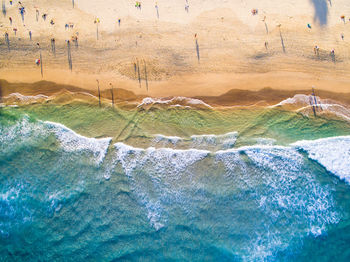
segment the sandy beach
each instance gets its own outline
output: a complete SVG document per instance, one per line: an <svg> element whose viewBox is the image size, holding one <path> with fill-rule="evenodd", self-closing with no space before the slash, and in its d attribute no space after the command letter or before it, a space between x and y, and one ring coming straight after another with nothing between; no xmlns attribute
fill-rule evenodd
<svg viewBox="0 0 350 262"><path fill-rule="evenodd" d="M108 89L111 83L116 87L132 91L137 94L155 97L178 96L218 96L232 89L259 90L266 87L285 90L307 90L314 86L319 89L335 92L348 92L350 79L349 74L350 4L346 1L309 1L301 0L284 2L272 0L266 2L256 1L189 1L188 13L185 9L186 0L174 2L168 1L143 1L141 9L136 8L134 1L90 1L76 0L74 9L71 1L65 0L54 4L49 1L21 1L25 8L24 23L18 8L22 6L15 2L11 5L5 0L5 14L1 15L0 78L15 83L31 83L42 80L50 81L66 85L72 85L85 89L96 90L96 79L99 79L101 89ZM39 57L39 49L36 43L40 43L42 54L43 78L35 61ZM71 41L72 71L69 69L67 44L66 39ZM52 50L50 40L55 37L55 54ZM6 44L4 36L7 31L9 38L9 49ZM77 42L72 42L71 36L77 36ZM317 54L313 51L316 44L319 48ZM198 44L199 61L196 50L196 40ZM36 8L40 13L36 22ZM251 14L253 9L259 12L255 15ZM32 40L29 39L29 31L32 31ZM45 21L41 15L48 14ZM16 37L12 28L17 28ZM12 17L12 26L8 18ZM66 28L66 24L74 26ZM334 49L334 57L330 52Z"/></svg>

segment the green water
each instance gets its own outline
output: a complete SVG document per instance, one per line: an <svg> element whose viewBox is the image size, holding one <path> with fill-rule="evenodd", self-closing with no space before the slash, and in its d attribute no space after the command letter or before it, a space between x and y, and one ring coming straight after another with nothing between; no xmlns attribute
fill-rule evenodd
<svg viewBox="0 0 350 262"><path fill-rule="evenodd" d="M19 108L11 108L11 112L16 111L20 114L24 113L33 118L61 123L82 135L90 137L111 137L116 141L134 142L135 138L142 140L142 138L149 139L155 134L161 134L171 136L189 137L193 135L210 134L222 134L234 131L240 132L236 146L255 144L257 138L274 138L278 144L286 144L305 139L315 139L332 136L350 135L350 123L340 119L321 116L317 117L312 116L308 117L300 113L292 112L276 108L259 108L215 110L156 109L147 110L136 109L128 110L120 108L114 109L110 105L99 109L96 105L80 102L73 102L65 105L49 104L41 105L41 104L26 106Z"/></svg>
<svg viewBox="0 0 350 262"><path fill-rule="evenodd" d="M276 108L203 110L181 109L153 109L149 110L103 107L76 101L65 104L35 104L18 107L2 107L0 111L0 261L335 261L349 261L350 221L350 124L340 119L321 116L316 118ZM300 142L300 140L316 140L309 142Z"/></svg>

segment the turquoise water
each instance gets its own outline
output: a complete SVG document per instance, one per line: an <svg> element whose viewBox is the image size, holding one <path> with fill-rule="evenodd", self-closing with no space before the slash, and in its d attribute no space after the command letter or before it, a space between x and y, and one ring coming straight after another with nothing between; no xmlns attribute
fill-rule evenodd
<svg viewBox="0 0 350 262"><path fill-rule="evenodd" d="M288 145L276 145L271 138L262 138L250 146L234 146L240 134L234 130L230 133L220 135L194 136L188 138L157 136L150 143L154 147L138 148L107 138L88 138L80 135L60 124L38 120L24 114L19 116L8 114L1 117L0 128L0 261L334 261L350 261L350 136L340 136L308 141L298 141Z"/></svg>

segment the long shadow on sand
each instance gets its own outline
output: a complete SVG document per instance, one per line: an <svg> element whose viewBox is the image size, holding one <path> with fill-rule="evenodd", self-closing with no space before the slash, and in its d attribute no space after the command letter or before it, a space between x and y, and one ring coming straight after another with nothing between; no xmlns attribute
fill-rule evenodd
<svg viewBox="0 0 350 262"><path fill-rule="evenodd" d="M328 9L327 0L310 0L311 2L314 6L315 12L314 16L314 20L319 22L321 26L322 25L326 25L328 21Z"/></svg>

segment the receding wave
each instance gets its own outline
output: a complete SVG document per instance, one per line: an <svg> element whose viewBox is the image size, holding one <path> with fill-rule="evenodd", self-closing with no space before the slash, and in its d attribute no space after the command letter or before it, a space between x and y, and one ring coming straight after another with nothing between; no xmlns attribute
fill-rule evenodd
<svg viewBox="0 0 350 262"><path fill-rule="evenodd" d="M219 135L210 134L198 135L193 135L187 138L183 137L173 136L167 136L160 134L154 135L154 139L152 141L152 145L158 147L167 147L177 149L193 149L208 150L214 152L218 150L227 149L234 147L236 140L237 140L238 132L230 132L225 134Z"/></svg>
<svg viewBox="0 0 350 262"><path fill-rule="evenodd" d="M182 108L180 107L187 108L191 108L192 106L196 108L211 108L213 107L206 103L201 100L192 98L184 97L174 97L169 99L165 98L160 98L156 99L156 98L147 97L142 100L142 102L136 107L146 107L158 105L168 106L173 107L177 107Z"/></svg>
<svg viewBox="0 0 350 262"><path fill-rule="evenodd" d="M299 112L303 113L307 115L317 114L322 115L326 114L326 113L335 115L347 121L350 121L350 107L344 104L338 102L331 99L321 99L320 97L312 96L302 94L298 94L291 98L288 98L275 105L270 107L284 107L291 108Z"/></svg>

